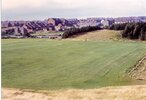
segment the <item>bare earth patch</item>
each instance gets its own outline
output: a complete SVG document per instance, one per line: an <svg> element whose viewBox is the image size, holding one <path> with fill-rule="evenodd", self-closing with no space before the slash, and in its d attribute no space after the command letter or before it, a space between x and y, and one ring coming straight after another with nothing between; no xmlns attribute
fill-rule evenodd
<svg viewBox="0 0 146 100"><path fill-rule="evenodd" d="M146 80L146 56L144 57L136 64L134 68L132 68L132 69L129 73L129 75L133 78L140 80Z"/></svg>
<svg viewBox="0 0 146 100"><path fill-rule="evenodd" d="M29 90L11 89L3 88L2 91L2 100L146 100L146 85L139 85L135 86L129 86L111 87L106 87L98 89L88 89L82 90L84 89L75 89L61 90L43 91L36 91L36 92Z"/></svg>

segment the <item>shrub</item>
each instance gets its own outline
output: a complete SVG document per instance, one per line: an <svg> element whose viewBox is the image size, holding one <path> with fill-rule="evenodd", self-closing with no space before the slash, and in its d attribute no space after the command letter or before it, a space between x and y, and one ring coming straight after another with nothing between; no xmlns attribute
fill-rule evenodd
<svg viewBox="0 0 146 100"><path fill-rule="evenodd" d="M73 35L84 34L82 33L96 30L100 30L101 28L97 26L86 26L88 27L77 28L73 27L75 28L66 29L63 34L62 37L63 38L67 38Z"/></svg>

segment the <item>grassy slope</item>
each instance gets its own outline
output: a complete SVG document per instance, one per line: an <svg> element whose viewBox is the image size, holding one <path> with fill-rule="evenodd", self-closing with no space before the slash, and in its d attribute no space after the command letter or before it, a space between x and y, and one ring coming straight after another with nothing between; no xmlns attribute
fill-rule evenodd
<svg viewBox="0 0 146 100"><path fill-rule="evenodd" d="M101 30L97 31L88 32L85 34L79 35L75 35L68 39L77 40L89 40L100 41L104 41L102 40L106 41L109 40L107 41L112 40L121 40L122 37L121 36L120 31L108 30Z"/></svg>
<svg viewBox="0 0 146 100"><path fill-rule="evenodd" d="M127 69L135 64L146 52L146 43L136 42L98 42L90 41L86 42L78 41L61 41L57 40L37 39L14 39L10 40L2 40L2 86L5 87L26 88L37 89L48 89L71 88L95 88L103 86L133 84L133 81L125 77L124 76Z"/></svg>

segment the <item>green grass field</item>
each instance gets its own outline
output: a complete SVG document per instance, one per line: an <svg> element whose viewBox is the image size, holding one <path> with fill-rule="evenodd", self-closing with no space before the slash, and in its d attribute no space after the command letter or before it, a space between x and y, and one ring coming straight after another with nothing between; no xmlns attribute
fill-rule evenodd
<svg viewBox="0 0 146 100"><path fill-rule="evenodd" d="M57 40L40 39L6 39L2 41L2 87L16 88L39 89L55 89L78 88L96 88L104 86L118 85L122 85L139 84L128 77L125 72L131 67L135 65L139 59L141 59L146 53L146 42L123 42L105 41L101 42L97 41L90 41L86 42L82 41Z"/></svg>

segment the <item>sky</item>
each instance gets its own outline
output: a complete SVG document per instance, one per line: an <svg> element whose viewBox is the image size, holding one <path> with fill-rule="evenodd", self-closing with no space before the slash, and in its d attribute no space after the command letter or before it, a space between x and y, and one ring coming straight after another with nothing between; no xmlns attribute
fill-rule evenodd
<svg viewBox="0 0 146 100"><path fill-rule="evenodd" d="M99 17L111 17L130 16L146 16L146 0L2 0L2 20L43 20L49 18L80 18Z"/></svg>

